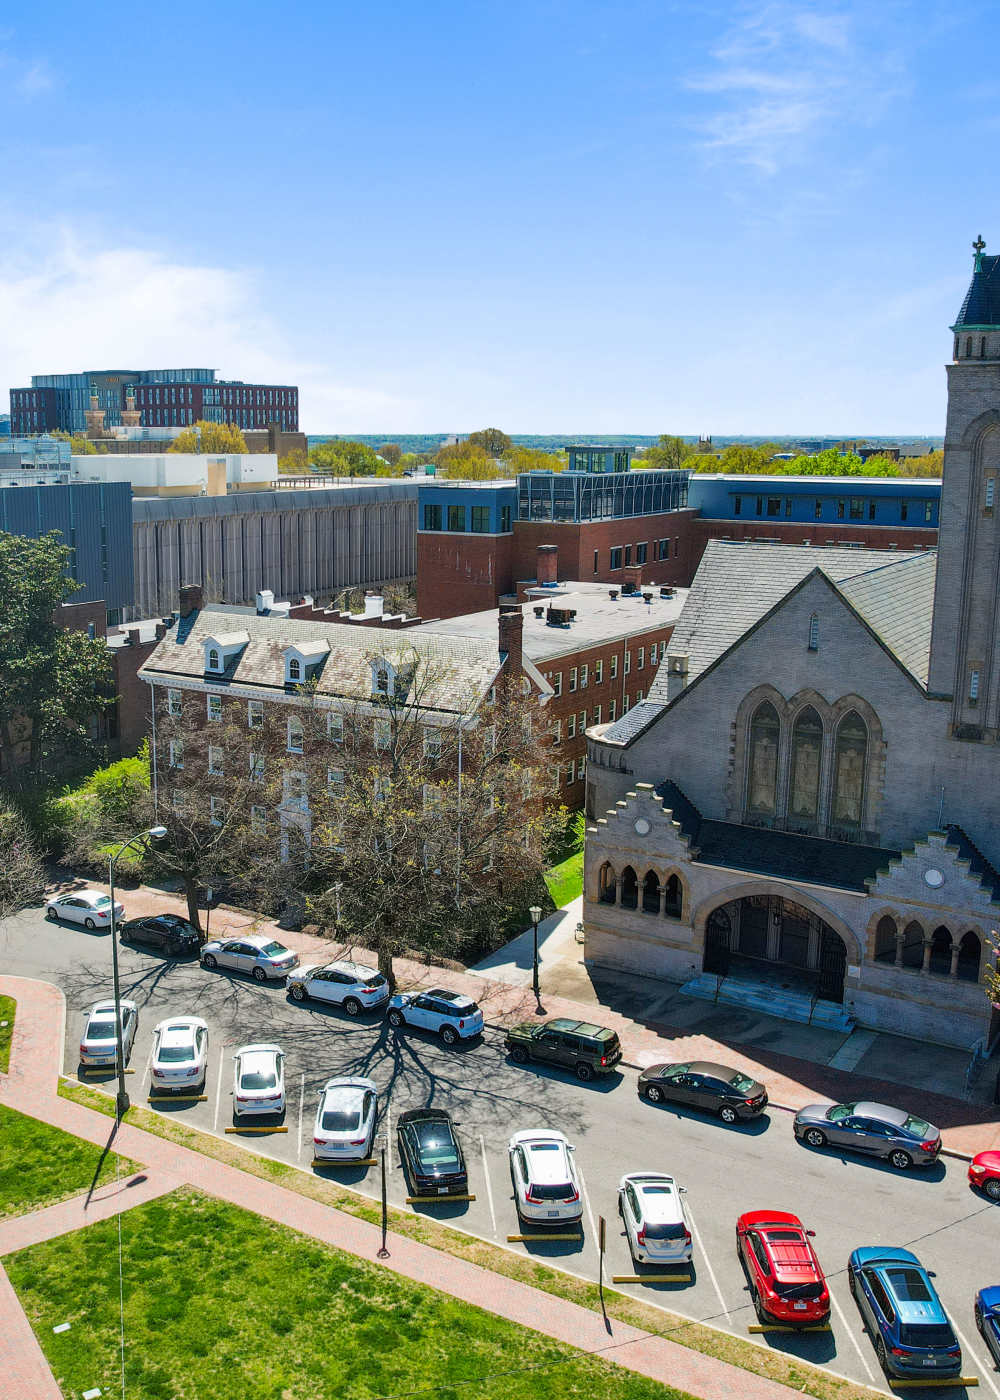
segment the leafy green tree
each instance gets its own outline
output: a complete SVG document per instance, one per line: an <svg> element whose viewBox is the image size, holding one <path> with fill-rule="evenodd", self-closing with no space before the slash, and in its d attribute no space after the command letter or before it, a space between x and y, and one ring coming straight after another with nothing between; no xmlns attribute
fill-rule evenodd
<svg viewBox="0 0 1000 1400"><path fill-rule="evenodd" d="M249 450L242 432L234 423L215 423L200 419L193 427L184 430L174 440L167 451L174 453L246 454Z"/></svg>
<svg viewBox="0 0 1000 1400"><path fill-rule="evenodd" d="M278 470L280 474L303 476L309 473L309 465L307 455L302 449L295 449L278 458Z"/></svg>
<svg viewBox="0 0 1000 1400"><path fill-rule="evenodd" d="M377 475L380 464L378 456L370 446L356 441L344 439L335 439L313 445L309 451L309 460L319 473L337 476Z"/></svg>
<svg viewBox="0 0 1000 1400"><path fill-rule="evenodd" d="M54 614L62 603L70 601L81 585L69 578L72 551L61 543L58 531L36 540L0 532L0 596L3 600L0 630L0 738L7 774L17 773L19 762L26 758L31 776L49 774L57 762L93 750L88 728L93 717L112 703L112 669L106 642L101 638L90 640L85 632L60 626Z"/></svg>
<svg viewBox="0 0 1000 1400"><path fill-rule="evenodd" d="M568 464L568 455L564 452L548 452L524 446L514 445L504 454L503 463L506 474L511 476L530 471L564 471Z"/></svg>
<svg viewBox="0 0 1000 1400"><path fill-rule="evenodd" d="M482 448L488 455L494 458L504 457L510 450L513 445L511 439L501 430L497 428L488 428L471 433L466 440L471 445Z"/></svg>
<svg viewBox="0 0 1000 1400"><path fill-rule="evenodd" d="M937 448L924 456L903 458L899 463L899 475L908 477L937 479L941 477L943 472L943 450Z"/></svg>
<svg viewBox="0 0 1000 1400"><path fill-rule="evenodd" d="M396 443L386 443L379 448L378 453L390 466L396 467L400 461L402 454L400 446Z"/></svg>
<svg viewBox="0 0 1000 1400"><path fill-rule="evenodd" d="M647 449L637 465L644 467L672 470L679 469L690 456L694 455L694 448L678 436L661 435L656 445Z"/></svg>
<svg viewBox="0 0 1000 1400"><path fill-rule="evenodd" d="M69 442L71 446L71 454L76 455L97 455L98 449L94 443L83 434L70 434L65 431L56 429L51 433L52 437Z"/></svg>
<svg viewBox="0 0 1000 1400"><path fill-rule="evenodd" d="M439 451L435 460L438 468L450 478L473 480L488 480L500 478L506 474L504 469L496 459L488 454L483 447L472 443L468 440L459 444L446 446Z"/></svg>

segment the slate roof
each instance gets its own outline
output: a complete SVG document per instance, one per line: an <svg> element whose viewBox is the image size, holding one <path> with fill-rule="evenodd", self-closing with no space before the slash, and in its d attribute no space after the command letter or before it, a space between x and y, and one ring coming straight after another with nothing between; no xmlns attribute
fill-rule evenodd
<svg viewBox="0 0 1000 1400"><path fill-rule="evenodd" d="M979 879L983 888L989 892L993 900L1000 902L1000 875L992 864L986 859L961 826L949 824L946 829L950 844L957 847L961 858L969 861L971 874Z"/></svg>
<svg viewBox="0 0 1000 1400"><path fill-rule="evenodd" d="M204 643L231 622L231 614L207 607L180 620L155 649L140 670L140 679L169 682L170 677L244 686L285 694L285 647L325 641L330 650L314 672L318 696L364 699L371 696L370 658L383 655L391 664L395 657L416 653L421 662L431 663L435 671L423 698L426 708L453 713L466 713L485 697L501 666L497 642L419 631L380 631L356 626L270 616L246 616L242 623L249 642L229 662L222 676L205 675ZM539 678L546 693L551 689Z"/></svg>
<svg viewBox="0 0 1000 1400"><path fill-rule="evenodd" d="M913 552L715 540L708 543L666 654L688 656L688 687L814 571L822 572L862 616L883 643L920 684L926 685L936 556L932 551ZM668 701L668 666L661 664L644 702L605 729L603 737L614 742L629 742Z"/></svg>
<svg viewBox="0 0 1000 1400"><path fill-rule="evenodd" d="M840 842L730 823L703 819L697 809L672 782L667 781L655 788L691 842L693 862L835 888L866 892L866 883L901 855L899 851Z"/></svg>
<svg viewBox="0 0 1000 1400"><path fill-rule="evenodd" d="M957 332L967 327L1000 327L1000 255L981 255L979 259L956 322L952 329Z"/></svg>

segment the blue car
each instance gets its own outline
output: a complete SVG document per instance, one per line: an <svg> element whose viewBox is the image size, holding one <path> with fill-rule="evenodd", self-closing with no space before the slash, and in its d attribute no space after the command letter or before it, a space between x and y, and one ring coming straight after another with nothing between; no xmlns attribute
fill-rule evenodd
<svg viewBox="0 0 1000 1400"><path fill-rule="evenodd" d="M955 1377L961 1373L962 1351L929 1274L909 1250L889 1247L865 1247L853 1250L848 1263L848 1283L873 1341L878 1361L889 1378Z"/></svg>
<svg viewBox="0 0 1000 1400"><path fill-rule="evenodd" d="M980 1290L976 1295L974 1309L976 1324L995 1362L1000 1366L1000 1286L993 1285Z"/></svg>

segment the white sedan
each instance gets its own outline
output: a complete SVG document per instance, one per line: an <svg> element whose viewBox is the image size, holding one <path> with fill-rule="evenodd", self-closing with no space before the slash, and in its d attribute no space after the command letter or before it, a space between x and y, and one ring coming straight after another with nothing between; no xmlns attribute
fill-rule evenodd
<svg viewBox="0 0 1000 1400"><path fill-rule="evenodd" d="M208 1055L208 1028L205 1021L196 1017L177 1017L160 1022L154 1029L154 1045L150 1068L151 1086L164 1090L187 1089L203 1089L206 1080Z"/></svg>
<svg viewBox="0 0 1000 1400"><path fill-rule="evenodd" d="M78 923L89 929L110 929L112 920L112 902L109 895L101 891L85 889L55 896L47 902L45 909L46 918L53 921L62 921ZM114 912L116 920L124 919L125 909L121 902L115 901Z"/></svg>
<svg viewBox="0 0 1000 1400"><path fill-rule="evenodd" d="M279 1046L272 1044L253 1044L240 1048L233 1057L235 1065L233 1115L238 1118L250 1114L280 1114L285 1110L284 1056Z"/></svg>
<svg viewBox="0 0 1000 1400"><path fill-rule="evenodd" d="M325 1161L345 1163L364 1160L370 1157L378 1110L377 1087L371 1079L359 1077L341 1077L328 1080L321 1091L313 1132L314 1157Z"/></svg>
<svg viewBox="0 0 1000 1400"><path fill-rule="evenodd" d="M84 1066L115 1069L116 1064L116 1047L117 1037L115 1003L112 999L96 1003L87 1013L79 1048L80 1063ZM138 1008L135 1002L124 999L120 1001L122 1025L122 1063L127 1063L134 1043L138 1022Z"/></svg>

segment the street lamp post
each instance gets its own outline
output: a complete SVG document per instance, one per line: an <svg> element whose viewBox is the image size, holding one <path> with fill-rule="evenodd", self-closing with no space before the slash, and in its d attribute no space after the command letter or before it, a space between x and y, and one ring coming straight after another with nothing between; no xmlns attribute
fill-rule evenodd
<svg viewBox="0 0 1000 1400"><path fill-rule="evenodd" d="M538 906L531 906L528 912L533 924L533 965L532 984L533 992L536 1002L536 1014L545 1014L540 999L539 970L538 926L542 916L542 909Z"/></svg>
<svg viewBox="0 0 1000 1400"><path fill-rule="evenodd" d="M129 1106L129 1100L125 1085L125 1076L118 953L117 923L114 880L116 862L124 851L140 842L161 841L167 837L167 829L162 826L155 826L133 836L109 856L109 882L111 902L111 930L112 960L116 1029L116 1072L117 1078L116 1111L116 1122L120 1124Z"/></svg>

